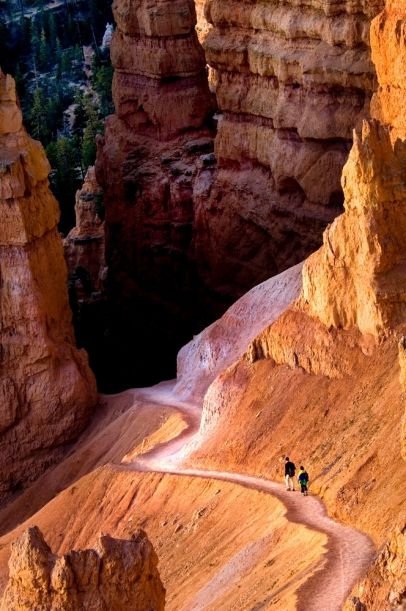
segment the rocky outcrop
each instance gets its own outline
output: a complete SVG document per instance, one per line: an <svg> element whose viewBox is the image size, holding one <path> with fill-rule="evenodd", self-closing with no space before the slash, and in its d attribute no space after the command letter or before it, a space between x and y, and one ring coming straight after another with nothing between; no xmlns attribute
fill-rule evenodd
<svg viewBox="0 0 406 611"><path fill-rule="evenodd" d="M210 30L210 25L207 20L205 16L205 12L206 0L195 0L195 4L197 21L196 29L200 42L204 42Z"/></svg>
<svg viewBox="0 0 406 611"><path fill-rule="evenodd" d="M105 245L104 224L99 215L102 207L103 193L96 180L94 167L90 167L87 172L83 186L77 193L75 206L76 224L64 241L65 256L68 267L69 279L76 284L78 297L89 298L93 292L100 293L103 288L103 279L105 275Z"/></svg>
<svg viewBox="0 0 406 611"><path fill-rule="evenodd" d="M94 378L88 366L86 354L75 347L66 283L67 277L62 245L57 228L59 208L48 186L49 165L42 147L39 143L30 139L23 127L21 113L16 100L14 81L0 73L0 434L0 492L3 501L12 492L34 478L59 455L62 447L80 433L89 419L89 410L96 401L96 390Z"/></svg>
<svg viewBox="0 0 406 611"><path fill-rule="evenodd" d="M372 104L373 120L365 121L360 133L356 133L354 145L344 171L342 183L345 195L345 214L337 219L325 232L322 249L307 260L304 268L302 304L307 311L329 327L344 328L356 327L364 334L370 334L376 337L386 335L406 320L406 231L406 125L404 119L403 93L406 87L406 74L404 67L406 40L406 10L398 4L388 3L387 9L373 22L371 38L374 60L376 64L379 87Z"/></svg>
<svg viewBox="0 0 406 611"><path fill-rule="evenodd" d="M204 53L198 41L195 29L196 15L193 0L179 0L175 2L138 0L134 2L117 0L113 6L117 27L112 40L111 55L114 68L113 92L116 114L107 120L104 139L99 145L96 169L98 179L103 188L106 214L106 257L109 270L108 295L111 316L108 335L118 347L110 370L113 376L116 369L121 386L152 382L174 374L174 354L196 329L195 325L202 327L208 321L206 308L200 293L191 244L194 221L194 200L197 193L205 190L213 172L213 141L210 119L213 108L213 99L208 87ZM158 342L163 348L161 355L162 371L156 371L156 346ZM128 356L134 343L140 346L140 361ZM147 377L155 370L156 378Z"/></svg>
<svg viewBox="0 0 406 611"><path fill-rule="evenodd" d="M339 179L352 142L352 129L368 113L370 98L376 81L369 50L369 22L383 6L383 0L347 2L245 2L238 0L212 0L207 3L206 14L213 27L205 42L206 56L211 69L219 107L222 112L216 140L216 155L219 167L210 193L198 201L196 219L196 240L197 259L203 262L202 271L210 286L237 296L255 284L301 260L320 245L323 229L342 209L343 197Z"/></svg>
<svg viewBox="0 0 406 611"><path fill-rule="evenodd" d="M350 599L344 607L344 611L403 611L406 607L406 525L402 528L397 528L392 534L388 542L379 553L366 577L355 589Z"/></svg>
<svg viewBox="0 0 406 611"><path fill-rule="evenodd" d="M151 544L143 531L136 532L130 540L119 540L106 536L100 536L95 549L72 551L59 557L52 553L38 528L30 528L13 544L9 564L9 579L0 607L2 611L26 610L49 611L75 611L79 609L109 610L160 611L165 607L165 590L160 579L157 567L158 559Z"/></svg>

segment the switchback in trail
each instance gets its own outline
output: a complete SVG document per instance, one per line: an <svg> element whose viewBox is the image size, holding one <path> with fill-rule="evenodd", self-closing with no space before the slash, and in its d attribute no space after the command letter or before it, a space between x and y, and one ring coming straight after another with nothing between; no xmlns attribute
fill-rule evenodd
<svg viewBox="0 0 406 611"><path fill-rule="evenodd" d="M232 472L212 471L196 468L185 468L181 467L182 451L197 433L200 421L201 411L197 405L178 400L173 391L173 383L164 383L155 387L134 392L137 399L145 399L158 406L165 406L178 409L188 426L179 436L170 441L159 445L133 462L116 466L116 468L141 472L156 472L226 481L271 494L282 502L286 508L286 517L289 521L303 525L326 535L328 540L325 556L321 558L320 567L297 591L297 610L302 611L333 611L341 609L352 588L374 558L375 550L371 540L363 533L334 521L328 517L323 503L316 497L303 498L299 492L287 492L282 485L266 479L245 474ZM214 598L210 588L204 588L204 592L198 593L193 609L207 609L206 602Z"/></svg>

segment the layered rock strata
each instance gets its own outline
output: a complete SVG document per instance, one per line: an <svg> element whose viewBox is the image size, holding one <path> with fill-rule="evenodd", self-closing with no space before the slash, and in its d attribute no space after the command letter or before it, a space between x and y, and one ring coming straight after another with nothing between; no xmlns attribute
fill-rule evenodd
<svg viewBox="0 0 406 611"><path fill-rule="evenodd" d="M322 249L307 261L304 268L303 304L307 311L328 326L347 329L356 326L362 333L380 337L406 322L406 125L404 117L404 96L406 92L406 8L395 2L388 2L386 10L374 20L371 30L372 55L376 65L379 87L374 96L371 109L373 120L364 122L361 132L356 134L354 145L344 171L342 182L345 195L345 214L337 219L325 232Z"/></svg>
<svg viewBox="0 0 406 611"><path fill-rule="evenodd" d="M79 298L88 298L94 293L100 293L103 289L103 279L105 275L105 235L104 224L100 217L103 198L103 192L96 179L94 167L90 167L87 172L83 186L77 193L75 206L76 224L64 241L65 256L68 267L69 278L74 285Z"/></svg>
<svg viewBox="0 0 406 611"><path fill-rule="evenodd" d="M75 347L66 283L67 277L62 245L58 232L59 208L49 189L48 178L50 168L41 144L29 138L22 124L21 113L16 100L14 80L0 72L0 434L0 494L3 501L10 493L34 478L59 455L62 447L77 436L86 425L92 405L96 403L96 390L94 378L88 366L86 354Z"/></svg>
<svg viewBox="0 0 406 611"><path fill-rule="evenodd" d="M165 591L159 576L157 566L158 560L154 550L144 531L137 531L130 540L120 540L105 536L100 536L95 549L72 551L60 557L54 555L37 527L27 529L13 545L9 562L9 580L1 602L0 610L5 611L23 610L52 611L73 611L79 609L91 609L103 611L109 609L117 611L131 609L135 611L162 611L165 605Z"/></svg>
<svg viewBox="0 0 406 611"><path fill-rule="evenodd" d="M198 260L204 261L202 272L212 286L237 296L254 284L298 262L319 246L323 229L342 209L343 197L339 179L352 142L352 129L368 112L375 76L369 49L369 22L383 6L383 0L347 2L246 2L239 0L209 0L205 13L213 27L204 44L221 114L216 141L216 155L219 166L209 197L199 201L196 222L196 246Z"/></svg>
<svg viewBox="0 0 406 611"><path fill-rule="evenodd" d="M193 325L206 314L199 291L191 244L194 221L194 203L196 192L203 193L211 179L214 163L212 129L208 127L213 107L213 99L208 87L204 54L196 35L196 14L193 0L179 0L175 2L139 0L135 2L117 0L113 6L117 27L112 40L111 55L114 68L113 92L116 114L107 120L104 141L100 142L96 167L98 179L103 188L106 213L106 256L109 269L108 290L111 313L109 336L117 346L115 362L120 361L119 373L125 385L152 382L154 378L133 377L156 370L156 346L158 342L173 353L169 360L195 329ZM135 341L140 347L140 362L131 361L126 351L130 351ZM166 370L156 373L156 379L170 375Z"/></svg>

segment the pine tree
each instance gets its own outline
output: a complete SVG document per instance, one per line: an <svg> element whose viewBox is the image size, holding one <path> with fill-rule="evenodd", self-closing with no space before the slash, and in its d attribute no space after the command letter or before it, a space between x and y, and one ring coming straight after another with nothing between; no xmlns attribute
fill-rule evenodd
<svg viewBox="0 0 406 611"><path fill-rule="evenodd" d="M38 52L38 64L41 69L47 68L49 61L49 50L44 29L42 29L41 32L39 45Z"/></svg>
<svg viewBox="0 0 406 611"><path fill-rule="evenodd" d="M50 134L49 132L47 110L47 102L42 87L37 87L34 91L31 107L28 117L30 127L30 131L33 137L39 140L44 144L48 143Z"/></svg>

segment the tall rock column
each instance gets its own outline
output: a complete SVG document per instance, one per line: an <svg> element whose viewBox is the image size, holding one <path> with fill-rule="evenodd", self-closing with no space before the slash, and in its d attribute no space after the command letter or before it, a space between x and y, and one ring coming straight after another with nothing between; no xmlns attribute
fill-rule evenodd
<svg viewBox="0 0 406 611"><path fill-rule="evenodd" d="M368 114L370 98L376 81L369 48L369 28L371 19L383 6L383 0L344 2L325 0L320 2L219 0L208 0L205 13L213 27L204 43L221 114L216 142L218 169L209 197L200 198L196 219L196 239L197 259L202 262L201 270L211 287L237 297L253 285L302 260L320 245L323 230L342 210L343 199L340 177L352 143L352 128Z"/></svg>
<svg viewBox="0 0 406 611"><path fill-rule="evenodd" d="M213 108L213 99L208 87L204 53L198 41L195 29L196 15L193 0L116 0L112 6L117 26L111 45L111 55L114 68L113 93L116 113L107 120L104 140L100 143L96 167L97 177L103 188L106 214L106 257L108 268L108 295L110 307L110 327L106 336L111 343L106 348L106 355L114 343L115 357L111 365L111 372L115 371L121 386L152 382L160 377L174 374L175 353L196 329L192 326L207 313L199 296L191 242L194 220L194 202L197 192L202 192L210 182L213 170L213 141L210 120ZM158 369L158 364L173 361L173 370Z"/></svg>
<svg viewBox="0 0 406 611"><path fill-rule="evenodd" d="M29 137L22 125L22 116L16 100L15 84L12 78L0 73L0 495L2 500L36 476L59 456L62 447L80 433L88 421L90 409L96 402L96 390L94 378L88 366L86 353L76 350L74 339L66 285L67 276L61 240L58 233L59 207L48 186L49 165L41 145Z"/></svg>

